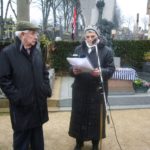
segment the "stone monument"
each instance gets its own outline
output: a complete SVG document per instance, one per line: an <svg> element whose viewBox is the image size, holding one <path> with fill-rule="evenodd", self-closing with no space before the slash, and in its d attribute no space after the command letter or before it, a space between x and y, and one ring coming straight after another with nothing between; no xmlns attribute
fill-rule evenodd
<svg viewBox="0 0 150 150"><path fill-rule="evenodd" d="M98 1L104 1L105 5L103 8L103 13L101 17L103 18L101 19L107 19L109 21L113 21L114 12L116 4L116 0L87 0L89 1L85 0L80 0L81 8L85 23L86 26L90 24L92 25L96 25L97 22L99 18L99 10L98 10L96 5Z"/></svg>

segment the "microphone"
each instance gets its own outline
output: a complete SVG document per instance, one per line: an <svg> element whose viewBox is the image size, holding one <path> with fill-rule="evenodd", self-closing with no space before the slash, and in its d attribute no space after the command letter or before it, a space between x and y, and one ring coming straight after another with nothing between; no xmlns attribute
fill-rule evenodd
<svg viewBox="0 0 150 150"><path fill-rule="evenodd" d="M96 45L98 40L98 38L95 38L92 42L93 45Z"/></svg>

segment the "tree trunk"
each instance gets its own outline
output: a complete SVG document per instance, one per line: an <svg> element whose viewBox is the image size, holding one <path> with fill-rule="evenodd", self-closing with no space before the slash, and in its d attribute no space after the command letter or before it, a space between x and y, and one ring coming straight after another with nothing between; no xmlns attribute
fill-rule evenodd
<svg viewBox="0 0 150 150"><path fill-rule="evenodd" d="M3 12L3 0L1 0L1 10L0 23L0 39L2 39L4 34L4 25Z"/></svg>
<svg viewBox="0 0 150 150"><path fill-rule="evenodd" d="M30 6L29 0L17 0L17 21L29 21L30 19L30 14L29 16L30 13L29 5Z"/></svg>

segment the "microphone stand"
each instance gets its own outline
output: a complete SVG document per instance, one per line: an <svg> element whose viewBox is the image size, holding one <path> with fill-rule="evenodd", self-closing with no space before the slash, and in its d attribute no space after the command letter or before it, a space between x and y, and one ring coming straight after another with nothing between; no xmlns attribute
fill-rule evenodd
<svg viewBox="0 0 150 150"><path fill-rule="evenodd" d="M107 121L109 125L110 122L109 115L107 114L108 108L107 108L106 93L104 87L104 85L102 73L101 64L98 51L97 43L93 46L95 46L97 58L98 60L98 68L100 72L99 77L101 81L102 85L103 94L104 102L104 106L106 111ZM103 113L104 109L103 108L103 104L100 104L100 150L102 150L102 137L103 123Z"/></svg>

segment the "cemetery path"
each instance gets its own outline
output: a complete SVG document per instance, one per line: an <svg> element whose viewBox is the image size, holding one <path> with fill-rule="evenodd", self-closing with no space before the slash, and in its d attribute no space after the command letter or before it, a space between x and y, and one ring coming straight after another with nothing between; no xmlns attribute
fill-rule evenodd
<svg viewBox="0 0 150 150"><path fill-rule="evenodd" d="M119 140L123 150L149 150L150 148L150 122L149 118L150 114L150 109L136 109L132 110L113 110L112 113L113 118L115 125L118 137ZM66 112L56 112L52 111L54 112L49 112L49 116L50 120L44 125L45 149L46 150L73 150L74 145L76 141L72 138L68 136L68 132L70 116L70 111ZM0 113L0 150L12 150L12 132L9 115L8 113ZM115 137L113 123L112 125L112 121L107 127L107 138L103 140L103 150L119 150ZM84 147L83 150L91 150L91 142L86 142Z"/></svg>

